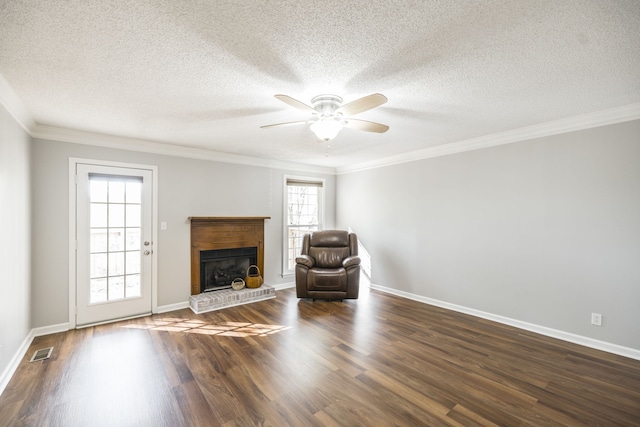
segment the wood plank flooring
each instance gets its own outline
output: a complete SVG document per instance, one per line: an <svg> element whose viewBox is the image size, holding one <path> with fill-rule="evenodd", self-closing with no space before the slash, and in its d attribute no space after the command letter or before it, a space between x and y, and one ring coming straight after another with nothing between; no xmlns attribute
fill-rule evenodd
<svg viewBox="0 0 640 427"><path fill-rule="evenodd" d="M640 362L530 333L518 329L374 291L363 290L360 299L337 302L298 300L292 290L278 291L276 299L195 315L189 309L36 338L0 400L0 426L424 426L536 426L563 425L640 426ZM52 359L33 363L27 362L35 350L54 345Z"/></svg>

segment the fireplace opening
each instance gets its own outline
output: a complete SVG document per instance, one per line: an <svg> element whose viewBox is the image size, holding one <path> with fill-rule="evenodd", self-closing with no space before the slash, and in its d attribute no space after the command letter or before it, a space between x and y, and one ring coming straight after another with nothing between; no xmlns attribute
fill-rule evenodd
<svg viewBox="0 0 640 427"><path fill-rule="evenodd" d="M244 248L237 248L214 250L200 251L200 283L201 287L200 292L207 292L217 290L230 288L234 279L239 278L244 279L248 268L257 263L258 247L246 247Z"/></svg>

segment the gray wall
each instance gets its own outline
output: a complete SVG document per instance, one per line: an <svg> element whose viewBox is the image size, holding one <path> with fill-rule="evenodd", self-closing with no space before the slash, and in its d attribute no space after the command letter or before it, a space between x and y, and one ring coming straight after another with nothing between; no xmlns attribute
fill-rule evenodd
<svg viewBox="0 0 640 427"><path fill-rule="evenodd" d="M0 281L0 374L4 373L13 357L18 351L30 332L30 297L31 293L30 256L31 187L30 182L30 137L17 123L0 103Z"/></svg>
<svg viewBox="0 0 640 427"><path fill-rule="evenodd" d="M38 237L33 252L33 328L68 322L69 277L68 270L69 208L68 159L72 157L152 165L158 166L159 181L158 220L167 222L167 230L160 230L156 249L158 253L158 306L187 302L190 294L190 229L189 216L271 216L265 223L265 266L263 274L266 283L275 285L293 282L293 277L281 277L282 253L282 231L283 175L288 174L326 178L327 226L333 226L335 219L335 176L288 171L266 168L134 152L45 140L33 140L33 204L34 210L33 233Z"/></svg>
<svg viewBox="0 0 640 427"><path fill-rule="evenodd" d="M640 145L640 120L484 149L337 176L336 220L339 227L352 227L372 256L372 283L420 296L635 349L640 349ZM603 327L589 324L592 311L603 314Z"/></svg>

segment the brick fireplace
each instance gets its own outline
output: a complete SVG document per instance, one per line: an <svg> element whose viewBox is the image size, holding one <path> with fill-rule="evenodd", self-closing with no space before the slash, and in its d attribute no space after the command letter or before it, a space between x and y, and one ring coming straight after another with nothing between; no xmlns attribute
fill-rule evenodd
<svg viewBox="0 0 640 427"><path fill-rule="evenodd" d="M213 251L221 251L233 249L240 249L255 248L257 254L256 258L256 264L264 278L264 221L271 217L189 217L191 224L191 295L199 295L202 291L201 255L205 257Z"/></svg>

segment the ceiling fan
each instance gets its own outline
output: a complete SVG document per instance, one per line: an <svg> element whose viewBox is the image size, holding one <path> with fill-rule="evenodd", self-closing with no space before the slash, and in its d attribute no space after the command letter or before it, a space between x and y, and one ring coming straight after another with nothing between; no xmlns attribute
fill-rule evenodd
<svg viewBox="0 0 640 427"><path fill-rule="evenodd" d="M305 120L260 126L264 128L305 124L311 124L310 129L320 140L329 141L336 137L343 127L370 132L383 133L388 130L389 126L369 121L351 118L350 116L375 108L387 102L387 98L383 94L375 93L344 104L342 98L336 95L327 94L315 96L311 101L311 106L289 96L280 94L275 95L276 98L285 103L304 112L311 113L312 117Z"/></svg>

